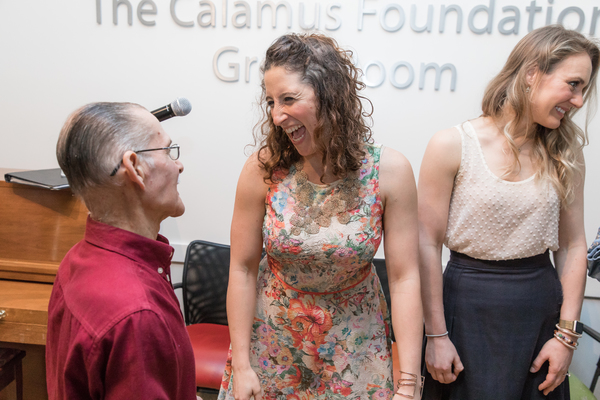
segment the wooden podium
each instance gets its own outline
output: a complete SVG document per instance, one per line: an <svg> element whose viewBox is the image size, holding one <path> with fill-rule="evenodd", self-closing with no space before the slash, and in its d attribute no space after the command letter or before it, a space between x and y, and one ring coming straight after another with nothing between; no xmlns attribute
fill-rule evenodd
<svg viewBox="0 0 600 400"><path fill-rule="evenodd" d="M83 203L73 195L69 189L56 191L25 185L4 182L4 173L14 171L0 168L0 347L11 347L25 349L28 355L23 359L24 379L24 399L47 399L45 380L45 361L44 356L48 315L47 309L52 286L59 264L64 256L72 246L83 238L88 211ZM0 395L0 400L5 398L4 390Z"/></svg>

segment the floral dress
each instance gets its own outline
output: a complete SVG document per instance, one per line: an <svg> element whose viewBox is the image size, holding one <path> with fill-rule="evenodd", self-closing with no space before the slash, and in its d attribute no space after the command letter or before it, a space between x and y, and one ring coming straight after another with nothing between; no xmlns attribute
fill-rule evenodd
<svg viewBox="0 0 600 400"><path fill-rule="evenodd" d="M389 334L389 312L372 260L381 242L383 210L379 190L379 164L381 145L365 144L366 156L359 171L329 185L319 185L308 181L300 163L292 166L287 174L276 176L267 193L263 231L266 255L260 264L257 285L257 302L250 345L250 362L259 378L265 399L390 399L393 393L391 345ZM236 378L232 375L230 353L218 400L233 399L232 389Z"/></svg>

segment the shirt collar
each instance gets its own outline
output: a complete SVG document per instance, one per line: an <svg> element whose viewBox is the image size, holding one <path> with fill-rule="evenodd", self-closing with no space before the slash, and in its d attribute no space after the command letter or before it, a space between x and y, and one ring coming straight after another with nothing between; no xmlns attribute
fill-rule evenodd
<svg viewBox="0 0 600 400"><path fill-rule="evenodd" d="M156 241L129 231L99 222L88 216L84 240L91 244L120 254L137 262L154 266L162 266L168 270L170 265L174 250L170 245L168 239L159 234Z"/></svg>

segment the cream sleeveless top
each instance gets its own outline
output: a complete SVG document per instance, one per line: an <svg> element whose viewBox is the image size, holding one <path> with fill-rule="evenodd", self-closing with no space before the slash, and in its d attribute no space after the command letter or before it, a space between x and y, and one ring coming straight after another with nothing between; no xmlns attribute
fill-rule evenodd
<svg viewBox="0 0 600 400"><path fill-rule="evenodd" d="M532 176L522 181L512 182L504 180L492 173L487 164L476 133L471 123L468 121L456 127L460 132L462 144L461 164L455 179L450 204L446 234L444 243L451 250L462 253L474 258L486 260L502 260L524 258L544 253L548 248L554 251L558 249L558 227L560 211L560 201L554 188L550 182L536 179Z"/></svg>

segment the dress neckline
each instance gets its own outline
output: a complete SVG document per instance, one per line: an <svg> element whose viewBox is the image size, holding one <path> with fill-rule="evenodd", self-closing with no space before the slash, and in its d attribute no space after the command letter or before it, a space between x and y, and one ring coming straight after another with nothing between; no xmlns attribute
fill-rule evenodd
<svg viewBox="0 0 600 400"><path fill-rule="evenodd" d="M344 178L340 178L330 183L317 183L313 182L308 179L306 181L314 187L325 189L326 188L337 186L342 182L348 178L348 176ZM299 173L302 169L297 167L300 162L300 161L293 165L295 170L294 174Z"/></svg>
<svg viewBox="0 0 600 400"><path fill-rule="evenodd" d="M481 144L476 131L471 122L472 121L466 121L465 124L469 131L466 133L471 133L475 140L476 145L481 159L484 166L489 175L493 177L497 181L507 184L522 184L527 183L535 179L536 174L535 173L527 178L517 181L511 181L503 179L494 173L489 167L485 158L485 155L481 146Z"/></svg>

